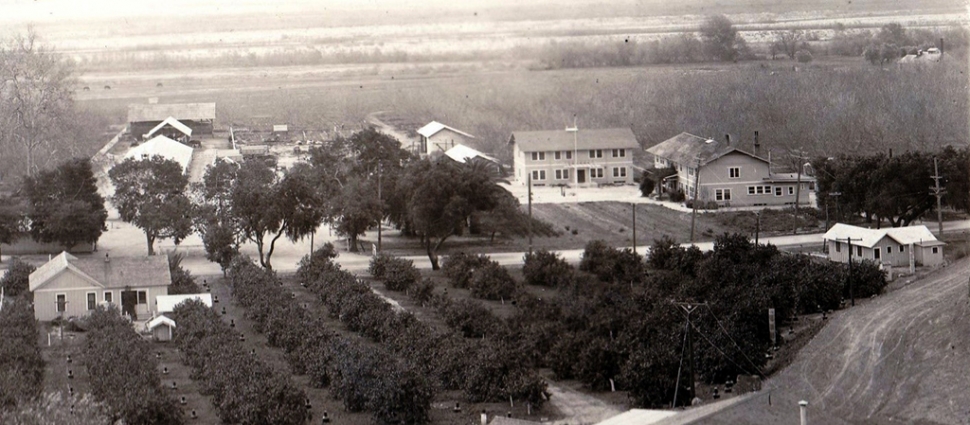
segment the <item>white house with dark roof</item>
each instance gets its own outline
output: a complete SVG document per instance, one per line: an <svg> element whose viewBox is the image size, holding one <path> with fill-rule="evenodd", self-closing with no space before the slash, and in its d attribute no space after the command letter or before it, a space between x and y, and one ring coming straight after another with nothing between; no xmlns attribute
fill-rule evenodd
<svg viewBox="0 0 970 425"><path fill-rule="evenodd" d="M212 135L214 122L216 117L216 103L156 104L130 104L128 110L128 120L130 134L136 137L140 137L145 134L168 118L173 118L188 127L192 129L193 133L203 135Z"/></svg>
<svg viewBox="0 0 970 425"><path fill-rule="evenodd" d="M159 156L177 162L185 173L187 171L192 158L193 148L164 136L160 135L131 149L126 153L125 158L133 158L137 160L145 159L154 156Z"/></svg>
<svg viewBox="0 0 970 425"><path fill-rule="evenodd" d="M464 144L468 144L470 140L474 140L475 136L436 121L433 121L417 130L420 137L419 153L423 155L430 155L437 152L444 152L458 145Z"/></svg>
<svg viewBox="0 0 970 425"><path fill-rule="evenodd" d="M157 313L154 301L158 295L167 295L171 279L167 256L154 256L123 258L114 258L95 256L81 258L62 252L29 275L29 290L33 293L35 318L41 321L49 321L59 318L79 317L88 314L99 305L111 304L120 306L122 311L135 319L151 317Z"/></svg>
<svg viewBox="0 0 970 425"><path fill-rule="evenodd" d="M850 257L855 261L866 259L896 267L909 267L911 254L915 265L936 266L943 263L943 247L945 243L939 240L923 225L892 228L870 229L839 223L829 230L823 237L828 250L828 258L833 261L847 263ZM850 251L849 238L852 238Z"/></svg>
<svg viewBox="0 0 970 425"><path fill-rule="evenodd" d="M691 200L694 196L696 182L698 203L713 201L722 206L773 206L794 205L797 194L800 205L808 205L815 179L804 174L788 173L774 173L768 160L732 145L728 137L723 141L704 138L684 132L645 150L654 157L654 168L659 169L673 167L678 173L667 178L660 187L666 191L679 189Z"/></svg>
<svg viewBox="0 0 970 425"><path fill-rule="evenodd" d="M513 147L514 171L514 180L525 185L530 175L534 186L556 186L560 185L583 186L610 184L629 184L633 182L633 150L641 148L633 132L628 128L608 128L604 129L574 129L543 131L514 131L507 142Z"/></svg>

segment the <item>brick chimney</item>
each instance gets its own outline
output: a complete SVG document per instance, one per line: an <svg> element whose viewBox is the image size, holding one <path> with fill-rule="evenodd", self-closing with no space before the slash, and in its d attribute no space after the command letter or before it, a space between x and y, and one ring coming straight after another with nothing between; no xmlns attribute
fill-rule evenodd
<svg viewBox="0 0 970 425"><path fill-rule="evenodd" d="M755 156L759 156L760 150L759 131L755 131L754 134L754 154Z"/></svg>

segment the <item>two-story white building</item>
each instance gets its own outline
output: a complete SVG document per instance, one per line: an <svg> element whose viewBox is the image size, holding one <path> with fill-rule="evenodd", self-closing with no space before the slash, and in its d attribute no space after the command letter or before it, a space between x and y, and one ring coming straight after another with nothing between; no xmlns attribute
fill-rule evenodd
<svg viewBox="0 0 970 425"><path fill-rule="evenodd" d="M641 148L630 128L609 128L604 129L574 129L543 131L514 131L510 137L509 142L513 149L514 179L520 184L525 184L530 176L534 186L588 186L610 184L629 184L633 182L633 150Z"/></svg>
<svg viewBox="0 0 970 425"><path fill-rule="evenodd" d="M771 206L794 205L797 196L801 205L808 205L815 181L813 177L791 173L774 173L768 160L732 145L729 140L719 141L700 137L684 132L646 150L654 159L655 169L673 168L678 172L666 179L661 186L666 190L682 190L688 199L693 199L696 185L698 202L713 201L722 206Z"/></svg>

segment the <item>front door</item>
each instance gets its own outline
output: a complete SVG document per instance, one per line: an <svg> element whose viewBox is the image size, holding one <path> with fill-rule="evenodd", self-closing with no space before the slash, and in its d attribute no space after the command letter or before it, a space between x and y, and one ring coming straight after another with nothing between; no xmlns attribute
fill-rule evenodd
<svg viewBox="0 0 970 425"><path fill-rule="evenodd" d="M122 312L126 314L130 315L133 320L137 319L136 314L137 292L128 290L121 292L121 296Z"/></svg>
<svg viewBox="0 0 970 425"><path fill-rule="evenodd" d="M578 169L577 172L577 182L578 184L582 184L586 182L586 170L584 169Z"/></svg>

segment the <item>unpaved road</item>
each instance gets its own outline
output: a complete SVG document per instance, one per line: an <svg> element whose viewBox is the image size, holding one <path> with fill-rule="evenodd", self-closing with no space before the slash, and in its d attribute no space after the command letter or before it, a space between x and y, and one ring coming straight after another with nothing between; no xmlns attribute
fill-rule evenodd
<svg viewBox="0 0 970 425"><path fill-rule="evenodd" d="M553 405L566 418L553 422L553 425L586 424L594 424L624 412L619 406L612 405L593 396L547 381L548 389L551 394L549 404Z"/></svg>
<svg viewBox="0 0 970 425"><path fill-rule="evenodd" d="M769 382L768 386L809 401L812 407L854 423L911 423L970 424L970 306L968 302L968 277L970 273L970 258L964 258L940 271L894 292L835 315L832 320L803 350L791 366Z"/></svg>

